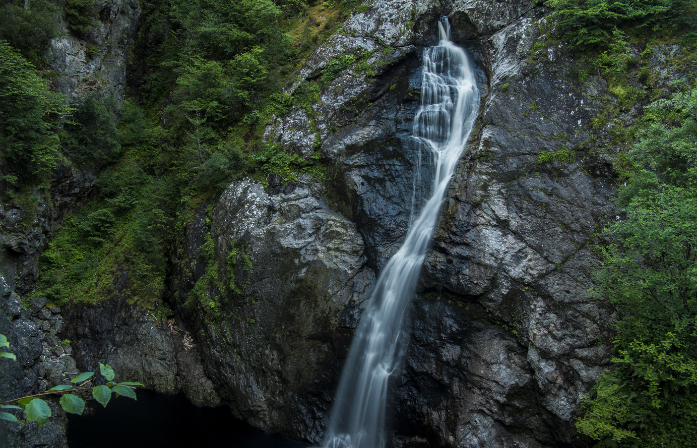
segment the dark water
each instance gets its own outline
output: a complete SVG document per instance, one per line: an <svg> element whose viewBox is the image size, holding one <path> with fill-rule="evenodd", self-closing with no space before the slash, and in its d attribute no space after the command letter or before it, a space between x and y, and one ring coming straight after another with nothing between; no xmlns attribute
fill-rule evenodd
<svg viewBox="0 0 697 448"><path fill-rule="evenodd" d="M68 435L69 448L262 448L305 448L309 445L255 429L233 416L228 408L200 408L193 405L182 395L170 396L160 395L150 391L138 390L137 394L138 400L134 401L123 397L113 398L106 408L97 405L94 414L81 416L69 415Z"/></svg>

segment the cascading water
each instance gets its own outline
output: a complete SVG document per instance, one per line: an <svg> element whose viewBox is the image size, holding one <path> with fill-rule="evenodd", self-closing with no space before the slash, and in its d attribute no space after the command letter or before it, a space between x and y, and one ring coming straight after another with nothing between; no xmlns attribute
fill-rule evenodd
<svg viewBox="0 0 697 448"><path fill-rule="evenodd" d="M324 444L325 448L384 448L387 439L385 420L389 377L397 370L401 357L400 334L407 305L414 294L416 282L431 238L448 184L467 141L477 115L480 99L473 70L464 51L449 41L450 27L446 17L439 24L440 44L424 50L421 104L414 121L413 136L420 150L426 150L431 154L435 172L431 196L421 209L418 218L412 221L405 240L398 252L390 259L380 275L369 304L362 316L345 365Z"/></svg>

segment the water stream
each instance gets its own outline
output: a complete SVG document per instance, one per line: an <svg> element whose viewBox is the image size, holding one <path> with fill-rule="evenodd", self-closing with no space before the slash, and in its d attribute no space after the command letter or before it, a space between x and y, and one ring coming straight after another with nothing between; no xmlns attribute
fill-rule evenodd
<svg viewBox="0 0 697 448"><path fill-rule="evenodd" d="M346 361L324 442L324 448L381 448L385 446L388 436L385 426L389 378L397 371L403 349L400 336L407 306L415 291L416 282L430 242L448 184L467 141L478 112L480 98L473 69L464 50L450 42L450 26L446 17L438 23L440 40L437 46L426 48L423 55L421 104L413 123L413 136L419 150L431 156L433 164L432 194L411 223L404 243L382 270L369 304L362 316ZM420 179L420 166L415 179Z"/></svg>

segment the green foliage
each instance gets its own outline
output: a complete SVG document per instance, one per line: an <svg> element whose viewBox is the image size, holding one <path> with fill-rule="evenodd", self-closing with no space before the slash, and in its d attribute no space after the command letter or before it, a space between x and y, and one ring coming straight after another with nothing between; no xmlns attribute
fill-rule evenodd
<svg viewBox="0 0 697 448"><path fill-rule="evenodd" d="M16 356L12 353L4 351L0 352L0 358L6 358L14 360L16 360ZM0 334L0 348L7 347L9 347L9 343L5 335Z"/></svg>
<svg viewBox="0 0 697 448"><path fill-rule="evenodd" d="M553 153L548 151L542 151L536 159L537 164L551 163L549 162L568 163L573 162L576 158L576 153L568 148L567 146L563 145L560 149Z"/></svg>
<svg viewBox="0 0 697 448"><path fill-rule="evenodd" d="M59 8L48 0L0 0L0 41L5 40L13 47L26 59L36 67L40 67L44 64L43 55L48 46L49 40L58 34Z"/></svg>
<svg viewBox="0 0 697 448"><path fill-rule="evenodd" d="M52 414L51 409L46 401L37 397L56 394L61 395L59 403L65 412L81 415L85 407L85 401L80 397L69 392L77 392L91 389L93 397L105 407L109 401L112 392L136 400L136 395L132 388L144 385L137 382L128 382L114 383L115 374L111 366L100 363L100 372L107 384L94 387L84 387L84 384L95 374L91 372L84 372L79 374L71 379L72 385L57 385L42 393L10 400L4 403L18 402L18 405L0 404L0 409L6 410L0 412L0 420L12 422L18 422L17 417L7 411L14 410L23 410L27 422L37 422L42 428ZM9 347L6 337L0 333L0 347Z"/></svg>
<svg viewBox="0 0 697 448"><path fill-rule="evenodd" d="M350 55L340 55L329 62L322 72L321 80L322 84L327 85L338 76L338 74L346 69L356 62L357 60L356 56Z"/></svg>
<svg viewBox="0 0 697 448"><path fill-rule="evenodd" d="M96 401L106 407L111 399L112 389L105 385L101 385L94 388L93 387L92 394Z"/></svg>
<svg viewBox="0 0 697 448"><path fill-rule="evenodd" d="M90 43L88 43L85 47L84 52L86 61L90 61L91 60L99 54L99 49L94 44Z"/></svg>
<svg viewBox="0 0 697 448"><path fill-rule="evenodd" d="M62 141L64 149L79 165L98 166L115 161L121 153L118 131L117 104L113 97L103 97L96 93L90 93L76 103L71 122L66 123Z"/></svg>
<svg viewBox="0 0 697 448"><path fill-rule="evenodd" d="M51 416L51 410L47 402L42 399L36 398L25 405L24 411L25 413L25 417L28 422L37 422L40 426L44 425L46 420Z"/></svg>
<svg viewBox="0 0 697 448"><path fill-rule="evenodd" d="M604 251L604 265L599 274L599 293L617 307L620 317L617 322L615 369L604 375L582 407L583 417L576 423L579 431L601 442L603 446L635 447L677 447L692 446L697 438L697 282L697 172L694 161L697 156L697 89L675 95L671 100L660 100L647 107L646 121L648 126L629 155L632 166L626 186L619 190L619 202L626 210L626 219L611 226L606 232L613 242Z"/></svg>
<svg viewBox="0 0 697 448"><path fill-rule="evenodd" d="M211 198L244 173L260 178L274 173L291 182L304 172L321 179L323 173L318 151L309 161L259 142L269 117L283 115L293 104L307 109L319 101L319 84L305 81L292 96L279 93L283 78L293 70L299 52L292 47L290 37L282 32L277 18L305 8L305 2L260 0L222 1L146 0L140 3L143 14L138 40L149 51L135 55L135 65L149 68L136 80L139 97L126 100L119 112L111 99L92 94L77 102L74 117L65 124L61 139L65 152L77 165L98 170L97 199L72 216L66 218L40 259L40 279L33 295L44 295L57 305L76 300L97 303L116 294L153 311L162 298L169 251L176 233L186 226L191 207ZM212 264L196 285L193 297L196 306L215 311L217 290L229 293L234 290Z"/></svg>
<svg viewBox="0 0 697 448"><path fill-rule="evenodd" d="M225 284L219 276L218 262L215 259L215 249L214 242L208 233L205 242L201 249L201 255L206 264L206 268L203 275L197 280L193 288L189 293L185 306L198 309L204 316L207 319L218 317L222 314L222 308L219 300L222 292L226 291Z"/></svg>
<svg viewBox="0 0 697 448"><path fill-rule="evenodd" d="M79 37L84 37L98 24L98 13L95 0L65 0L64 8L68 22L68 26L69 30Z"/></svg>
<svg viewBox="0 0 697 448"><path fill-rule="evenodd" d="M60 404L65 412L74 414L81 415L84 410L85 406L85 401L79 397L75 395L71 394L63 394L60 399Z"/></svg>
<svg viewBox="0 0 697 448"><path fill-rule="evenodd" d="M87 380L93 376L95 372L84 372L80 374L71 379L71 383L81 383Z"/></svg>
<svg viewBox="0 0 697 448"><path fill-rule="evenodd" d="M670 27L678 27L686 25L689 19L692 3L686 0L550 0L545 3L556 10L552 15L560 36L563 40L567 41L572 50L582 52L590 48L605 48L612 44L617 35L624 27L645 28L654 31Z"/></svg>
<svg viewBox="0 0 697 448"><path fill-rule="evenodd" d="M278 175L286 182L298 180L298 174L309 174L318 179L323 179L324 175L324 167L316 164L316 160L308 160L296 154L290 154L282 150L277 146L268 146L264 145L257 153L250 156L250 161L255 162L260 166L262 172L268 175Z"/></svg>
<svg viewBox="0 0 697 448"><path fill-rule="evenodd" d="M48 89L47 83L38 76L33 67L6 42L0 41L0 157L5 160L11 170L28 178L42 178L58 165L61 159L58 137L55 133L56 121L67 114L68 110L63 103L63 96Z"/></svg>
<svg viewBox="0 0 697 448"><path fill-rule="evenodd" d="M274 0L274 2L280 9L284 17L289 18L297 16L304 12L308 7L308 3L304 0Z"/></svg>

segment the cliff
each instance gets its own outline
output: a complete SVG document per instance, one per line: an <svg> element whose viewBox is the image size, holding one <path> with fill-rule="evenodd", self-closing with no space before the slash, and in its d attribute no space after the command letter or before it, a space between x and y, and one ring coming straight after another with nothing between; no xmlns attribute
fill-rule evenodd
<svg viewBox="0 0 697 448"><path fill-rule="evenodd" d="M39 346L68 363L55 377L77 368L94 370L100 361L112 365L120 377L167 394L182 390L198 405L228 404L235 414L256 426L313 443L321 441L348 346L381 268L401 244L413 213L430 188L415 181L416 166L421 166L421 179L430 177L431 162L417 152L411 137L413 119L419 105L422 48L435 44L437 19L448 16L455 41L474 59L482 98L478 119L444 202L432 249L428 252L409 315L409 342L401 373L393 379L393 446L398 447L541 447L584 446L572 424L580 402L610 363L614 316L611 306L589 293L599 261L594 250L607 223L616 220L614 160L618 149L592 122L617 98L600 76L579 79L576 62L561 44L539 49L550 10L533 0L375 0L355 9L347 21L290 76L283 93L294 100L286 112L275 114L264 129L264 144L280 146L305 161L318 160L327 168L323 176L298 175L292 181L275 175L234 180L220 195L197 204L169 251L164 302L171 312L164 318L130 300L125 273L100 304L69 304L61 311L33 301L34 309L21 308L11 287L24 294L36 282L38 257L61 218L93 198L94 174L62 172L31 225L21 225L22 207L9 204L1 209L3 232L3 299L9 304L0 331L10 333L13 346L31 346L11 374L15 379L39 369ZM108 1L103 26L95 30L99 56L86 61L81 40L67 35L53 41L46 60L62 74L57 87L70 97L102 82L122 103L126 84L127 50L140 13L136 4ZM656 53L655 76L674 76L663 53ZM40 446L36 428L16 436L22 447ZM617 120L620 125L634 123L640 111L632 107ZM38 374L19 391L43 388ZM58 351L59 337L71 340L69 352ZM53 422L60 440L61 415Z"/></svg>

